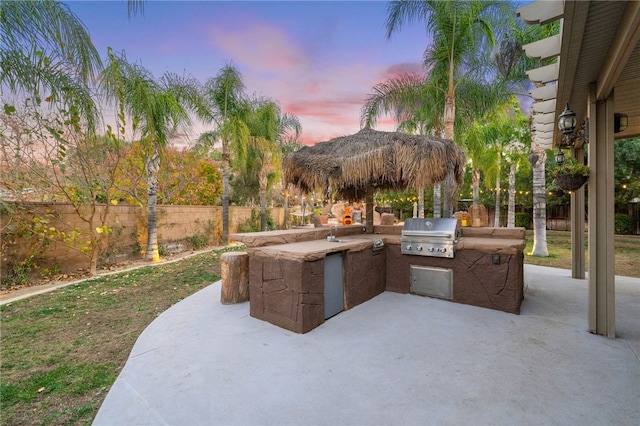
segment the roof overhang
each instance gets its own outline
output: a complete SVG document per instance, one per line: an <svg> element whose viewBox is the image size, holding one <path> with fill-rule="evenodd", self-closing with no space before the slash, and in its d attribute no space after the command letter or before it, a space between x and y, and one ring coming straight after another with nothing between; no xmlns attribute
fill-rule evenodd
<svg viewBox="0 0 640 426"><path fill-rule="evenodd" d="M533 98L533 120L536 132L535 141L544 148L561 146L562 136L555 123L568 103L576 115L579 124L586 118L589 87L595 83L596 101L607 99L615 88L615 111L628 116L628 128L614 135L616 139L640 136L640 1L557 1L539 0L517 9L517 15L527 24L543 24L562 18L561 34L537 41L523 47L526 55L534 59L558 58L556 63L531 70L527 74L537 87L530 93Z"/></svg>

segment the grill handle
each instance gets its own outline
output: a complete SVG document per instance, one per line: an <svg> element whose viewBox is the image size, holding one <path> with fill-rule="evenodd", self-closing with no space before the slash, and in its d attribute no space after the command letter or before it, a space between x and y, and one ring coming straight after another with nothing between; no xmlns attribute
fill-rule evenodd
<svg viewBox="0 0 640 426"><path fill-rule="evenodd" d="M403 232L403 235L406 236L429 237L440 237L451 238L451 233L447 232L440 232L435 231L431 232Z"/></svg>

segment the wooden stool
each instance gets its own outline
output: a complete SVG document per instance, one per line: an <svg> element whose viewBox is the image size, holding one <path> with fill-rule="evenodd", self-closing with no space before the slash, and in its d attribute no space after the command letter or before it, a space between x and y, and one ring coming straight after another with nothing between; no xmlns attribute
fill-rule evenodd
<svg viewBox="0 0 640 426"><path fill-rule="evenodd" d="M220 259L221 265L221 277L222 283L220 300L222 304L232 304L244 302L249 300L249 257L247 252L227 252L222 254Z"/></svg>

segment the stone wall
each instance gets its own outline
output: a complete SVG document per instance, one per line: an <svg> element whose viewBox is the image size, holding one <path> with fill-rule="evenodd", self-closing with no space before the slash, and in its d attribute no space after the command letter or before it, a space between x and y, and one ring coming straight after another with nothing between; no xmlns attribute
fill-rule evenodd
<svg viewBox="0 0 640 426"><path fill-rule="evenodd" d="M73 230L79 232L74 244L63 243L54 239L42 250L38 251L38 264L40 269L56 267L63 273L75 272L79 268L88 268L90 258L82 251L88 239L88 224L79 217L69 203L28 203L23 210L26 218L35 217L45 218L49 221L46 225L70 235ZM158 241L165 252L179 252L192 248L188 240L193 237L205 238L209 244L216 244L221 240L222 222L222 208L218 206L187 206L159 205L157 209L158 227ZM134 257L141 256L141 251L146 245L146 213L143 207L132 205L98 205L97 215L103 214L107 208L107 223L110 233L106 251L101 256L101 264L115 263ZM6 266L22 259L31 251L30 240L21 237L15 244L2 246L2 274L6 273ZM230 232L237 232L238 226L250 219L252 207L230 206ZM10 240L6 234L16 222L16 217L5 214L0 216L0 239L5 242ZM284 220L283 208L269 209L272 218L281 227ZM93 226L100 226L98 222Z"/></svg>
<svg viewBox="0 0 640 426"><path fill-rule="evenodd" d="M474 249L464 249L456 251L455 259L432 257L402 255L400 245L387 245L387 290L402 293L409 293L411 288L411 265L451 269L453 274L453 296L451 301L518 314L524 295L523 252L501 252L491 253Z"/></svg>
<svg viewBox="0 0 640 426"><path fill-rule="evenodd" d="M257 318L298 333L306 333L324 322L324 260L305 262L296 260L254 256L249 257L250 315Z"/></svg>

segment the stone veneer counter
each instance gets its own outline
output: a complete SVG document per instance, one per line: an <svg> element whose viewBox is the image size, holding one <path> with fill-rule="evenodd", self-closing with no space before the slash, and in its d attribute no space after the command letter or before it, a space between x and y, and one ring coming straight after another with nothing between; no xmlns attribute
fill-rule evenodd
<svg viewBox="0 0 640 426"><path fill-rule="evenodd" d="M232 234L231 239L246 243L249 259L250 314L255 317L299 333L308 332L324 322L324 262L327 255L341 252L343 263L344 309L349 309L385 291L411 293L411 268L424 266L452 270L453 288L451 301L518 314L524 296L523 257L525 230L521 228L462 228L462 236L456 244L456 254L454 259L423 256L405 255L401 253L401 226L375 228L381 233L363 234L361 225L338 226L337 235L341 242L326 241L330 231L328 227L241 234ZM380 250L373 250L374 240L382 240L385 246Z"/></svg>

